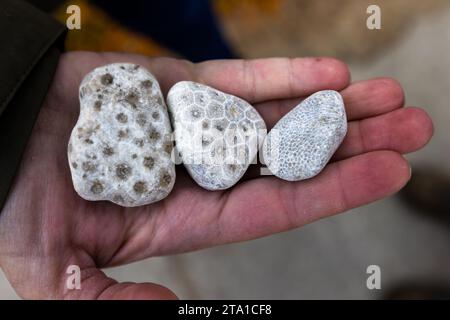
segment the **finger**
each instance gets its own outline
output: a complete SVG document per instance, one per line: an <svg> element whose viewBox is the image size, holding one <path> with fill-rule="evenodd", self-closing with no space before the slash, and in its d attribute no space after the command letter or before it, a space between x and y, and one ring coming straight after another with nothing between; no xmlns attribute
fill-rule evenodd
<svg viewBox="0 0 450 320"><path fill-rule="evenodd" d="M243 60L219 60L203 62L196 65L194 71L196 80L228 93L238 96L252 103L276 99L281 99L305 96L317 91L325 89L341 90L349 84L350 74L347 66L339 60L328 58L269 58L267 59Z"/></svg>
<svg viewBox="0 0 450 320"><path fill-rule="evenodd" d="M404 158L396 152L388 151L375 151L330 164L320 175L312 179L294 183L283 181L274 177L252 180L240 185L232 191L218 221L219 226L212 225L210 229L215 231L220 230L220 234L210 234L203 246L210 242L214 244L247 240L295 228L325 217L340 213L391 195L399 190L406 184L410 177L410 167Z"/></svg>
<svg viewBox="0 0 450 320"><path fill-rule="evenodd" d="M396 80L389 78L379 78L375 79L357 82L356 82L341 92L346 108L348 120L355 120L378 115L383 114L402 107L404 103L404 92L401 86Z"/></svg>
<svg viewBox="0 0 450 320"><path fill-rule="evenodd" d="M113 279L108 277L100 270L96 268L89 268L81 270L81 281L79 290L68 290L62 295L66 299L80 300L91 300L95 299L104 300L144 300L177 299L177 296L168 289L159 285L151 283L131 283L133 282L120 283Z"/></svg>
<svg viewBox="0 0 450 320"><path fill-rule="evenodd" d="M403 154L415 151L423 147L429 141L433 134L433 126L432 121L426 112L419 108L411 108L399 109L386 114L361 120L353 121L348 124L348 132L342 144L337 151L333 158L334 161L339 160L363 153L379 150L392 150Z"/></svg>
<svg viewBox="0 0 450 320"><path fill-rule="evenodd" d="M104 53L98 55L97 59L93 56L83 70L79 71L79 82L87 72L96 67L106 58L109 63L120 62L127 62L136 63L149 68L158 80L164 95L177 81L188 80L201 82L225 92L238 96L252 103L269 100L293 98L305 96L324 89L341 90L348 86L350 79L350 73L345 63L332 58L275 58L248 60L216 60L193 64L185 60L169 58L154 58L150 59L137 55L126 55L115 53Z"/></svg>
<svg viewBox="0 0 450 320"><path fill-rule="evenodd" d="M149 59L148 65L149 69L158 81L162 91L165 96L166 96L171 87L178 82L183 81L196 81L195 76L195 65L187 60L176 59L172 58L161 57L157 58L153 58Z"/></svg>
<svg viewBox="0 0 450 320"><path fill-rule="evenodd" d="M399 108L403 106L404 98L403 90L399 84L394 80L387 78L376 79L358 82L352 84L341 92L344 99L345 106L348 120L350 121L383 114ZM268 128L272 128L283 116L299 104L304 98L292 98L279 100L269 101L257 104L255 107L264 119Z"/></svg>

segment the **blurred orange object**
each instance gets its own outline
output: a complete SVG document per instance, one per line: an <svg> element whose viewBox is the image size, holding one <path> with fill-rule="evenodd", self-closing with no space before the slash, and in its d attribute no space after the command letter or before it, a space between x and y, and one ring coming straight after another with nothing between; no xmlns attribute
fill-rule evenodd
<svg viewBox="0 0 450 320"><path fill-rule="evenodd" d="M282 6L283 0L215 0L215 6L219 13L225 15L229 14L233 14L238 11L247 14L261 14L274 15L278 14Z"/></svg>
<svg viewBox="0 0 450 320"><path fill-rule="evenodd" d="M85 0L77 0L73 1L68 1L63 4L55 11L54 16L64 24L69 15L65 12L67 7L74 4L79 6L81 10L81 30L69 30L66 40L65 46L68 51L80 50L99 51L114 51L134 53L150 56L175 56L175 54L164 48L151 39L136 32L130 30L118 23L100 9L91 4Z"/></svg>

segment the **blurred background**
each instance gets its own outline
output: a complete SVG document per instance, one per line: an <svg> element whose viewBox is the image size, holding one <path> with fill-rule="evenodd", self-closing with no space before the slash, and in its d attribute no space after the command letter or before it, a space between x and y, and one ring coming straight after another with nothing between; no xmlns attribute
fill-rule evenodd
<svg viewBox="0 0 450 320"><path fill-rule="evenodd" d="M426 148L408 156L413 166L413 179L403 192L390 198L296 230L249 242L224 246L188 254L151 259L105 271L119 281L150 281L166 285L185 299L369 299L392 298L450 298L450 160L450 110L449 106L450 70L450 2L446 0L200 0L130 1L85 0L81 1L33 0L35 5L51 13L64 24L68 16L65 9L73 3L81 7L81 30L69 30L65 50L119 51L131 52L152 56L175 56L197 61L219 58L250 58L276 56L333 56L341 59L350 65L353 81L385 75L398 79L405 88L407 105L424 107L435 121L435 136ZM366 267L377 264L381 269L381 290L369 290L366 286ZM366 27L367 7L376 3L381 9L381 30L370 30ZM16 295L0 271L0 298L15 299Z"/></svg>

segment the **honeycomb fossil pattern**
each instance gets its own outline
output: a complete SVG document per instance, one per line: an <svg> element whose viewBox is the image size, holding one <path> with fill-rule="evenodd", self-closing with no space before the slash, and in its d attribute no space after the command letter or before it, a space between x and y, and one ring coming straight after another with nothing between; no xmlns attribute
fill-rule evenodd
<svg viewBox="0 0 450 320"><path fill-rule="evenodd" d="M338 91L326 90L315 93L301 103L282 118L267 135L263 147L263 158L270 171L275 175L285 180L292 181L304 180L315 176L323 169L343 140L347 131L347 122L345 110L342 98Z"/></svg>
<svg viewBox="0 0 450 320"><path fill-rule="evenodd" d="M108 200L120 205L129 207L148 204L166 197L172 189L175 179L175 169L171 157L172 143L170 122L158 83L151 73L138 65L124 63L108 65L95 69L86 76L80 86L79 96L80 100L80 116L71 134L68 150L68 157L73 181L75 189L80 196L88 200Z"/></svg>
<svg viewBox="0 0 450 320"><path fill-rule="evenodd" d="M240 98L227 94L205 85L187 81L182 81L173 86L169 92L167 101L175 135L176 147L188 172L199 185L208 190L217 190L229 188L237 182L244 174L251 162L255 159L257 152L263 141L266 133L266 127L262 118L252 106Z"/></svg>

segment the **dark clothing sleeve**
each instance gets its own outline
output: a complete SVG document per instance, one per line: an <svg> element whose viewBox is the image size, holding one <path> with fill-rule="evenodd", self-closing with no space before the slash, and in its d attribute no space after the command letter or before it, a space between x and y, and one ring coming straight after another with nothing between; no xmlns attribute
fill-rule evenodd
<svg viewBox="0 0 450 320"><path fill-rule="evenodd" d="M21 0L0 0L0 9L0 127L0 211L5 202L23 152L37 116L53 77L63 45L63 40L65 33L65 27L50 16Z"/></svg>

